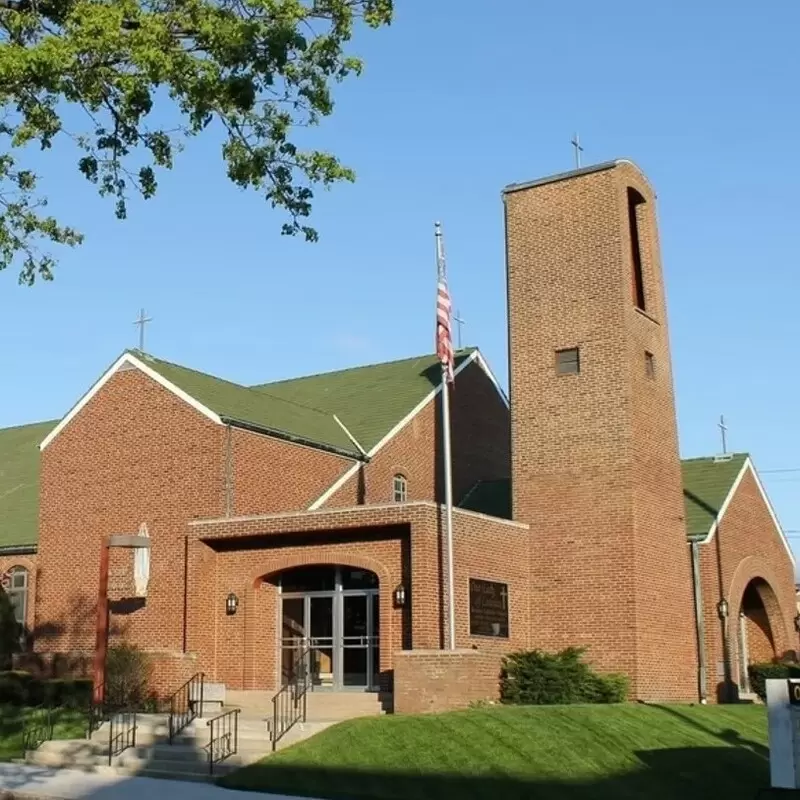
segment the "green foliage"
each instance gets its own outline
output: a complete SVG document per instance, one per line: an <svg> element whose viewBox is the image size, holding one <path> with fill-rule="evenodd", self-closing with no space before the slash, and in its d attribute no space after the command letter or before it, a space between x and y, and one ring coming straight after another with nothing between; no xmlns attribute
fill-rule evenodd
<svg viewBox="0 0 800 800"><path fill-rule="evenodd" d="M53 259L38 248L41 241L74 246L83 239L77 231L44 214L35 174L19 166L17 154L30 144L45 150L66 136L79 148L78 170L105 195L114 198L116 215L124 219L131 191L149 199L157 190L157 170L170 169L183 141L213 127L224 135L222 151L229 178L240 187L256 189L272 205L289 213L282 232L315 240L318 234L306 221L312 209L313 187L354 180L354 173L330 153L301 149L294 140L295 130L314 125L333 111L332 85L362 70L362 62L345 51L358 21L374 28L391 23L394 0L131 0L19 0L17 10L8 9L9 0L0 0L0 101L6 114L0 116L0 189L0 270L21 257L21 283L52 278ZM79 131L65 126L65 110L75 108L85 124Z"/></svg>
<svg viewBox="0 0 800 800"><path fill-rule="evenodd" d="M13 654L19 651L22 630L14 615L14 610L6 593L0 588L0 670L5 670L10 668Z"/></svg>
<svg viewBox="0 0 800 800"><path fill-rule="evenodd" d="M106 704L113 707L123 707L132 706L142 709L150 704L150 696L148 690L151 666L147 655L134 645L124 644L108 649L105 684L105 696Z"/></svg>
<svg viewBox="0 0 800 800"><path fill-rule="evenodd" d="M504 658L501 673L501 701L506 704L525 705L555 705L579 703L622 703L627 697L629 685L625 675L604 675L596 673L583 660L584 650L580 648L568 648L556 654L552 654L537 650L513 653Z"/></svg>
<svg viewBox="0 0 800 800"><path fill-rule="evenodd" d="M60 679L40 680L23 671L0 672L0 705L23 706L40 706L83 708L88 704L92 689L92 681L87 679Z"/></svg>
<svg viewBox="0 0 800 800"><path fill-rule="evenodd" d="M0 706L6 704L14 706L23 706L29 704L29 697L31 697L31 692L30 687L33 682L32 676L27 672L15 671L0 672Z"/></svg>
<svg viewBox="0 0 800 800"><path fill-rule="evenodd" d="M767 662L751 664L748 667L749 682L751 689L762 701L766 702L766 679L773 679L800 678L800 665L793 662Z"/></svg>

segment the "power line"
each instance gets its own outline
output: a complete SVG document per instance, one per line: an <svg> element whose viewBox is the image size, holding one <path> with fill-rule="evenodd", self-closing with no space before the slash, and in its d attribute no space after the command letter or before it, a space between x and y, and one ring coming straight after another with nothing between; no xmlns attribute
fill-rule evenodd
<svg viewBox="0 0 800 800"><path fill-rule="evenodd" d="M759 474L789 473L800 472L800 467L796 468L771 469L767 470L759 470Z"/></svg>

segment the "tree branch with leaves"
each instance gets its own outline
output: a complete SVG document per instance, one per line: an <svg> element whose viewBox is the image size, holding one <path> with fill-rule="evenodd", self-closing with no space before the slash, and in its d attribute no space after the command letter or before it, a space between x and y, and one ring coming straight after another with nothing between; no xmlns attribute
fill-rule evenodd
<svg viewBox="0 0 800 800"><path fill-rule="evenodd" d="M230 179L239 187L255 189L288 216L281 232L314 241L318 233L309 223L315 188L354 179L354 172L331 153L300 148L294 141L296 129L314 125L333 112L332 85L361 71L362 62L345 51L358 23L375 28L391 23L394 0L0 0L0 266L0 270L18 263L21 283L33 284L37 278L51 279L55 262L47 247L54 245L76 246L83 235L46 213L46 198L39 193L39 176L19 165L27 146L49 149L66 136L81 150L77 168L103 195L114 198L116 217L124 219L132 193L149 199L157 192L159 171L171 168L183 142L218 125L223 134L222 155ZM84 125L80 130L68 130L63 119L66 109L77 108ZM168 126L163 121L171 115L178 121Z"/></svg>

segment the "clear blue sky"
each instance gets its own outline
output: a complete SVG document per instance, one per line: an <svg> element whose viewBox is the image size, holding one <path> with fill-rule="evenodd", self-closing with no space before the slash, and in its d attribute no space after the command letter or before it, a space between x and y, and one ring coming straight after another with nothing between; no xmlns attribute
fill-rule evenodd
<svg viewBox="0 0 800 800"><path fill-rule="evenodd" d="M571 135L578 130L585 146L584 164L629 156L647 172L658 191L661 239L666 271L682 451L686 457L719 450L718 416L725 413L731 448L750 451L762 470L800 467L798 347L800 332L797 232L800 228L800 107L798 103L800 4L795 0L644 3L625 0L509 0L505 2L397 0L397 20L389 29L358 35L353 47L366 59L365 75L337 88L337 113L314 133L314 143L335 151L358 172L358 182L319 195L313 221L322 236L316 246L278 235L282 218L259 197L227 183L215 137L191 143L153 200L132 202L128 221L116 222L112 208L79 176L71 155L57 148L43 159L52 209L87 233L84 246L62 254L55 283L17 288L15 273L0 274L0 336L3 342L0 426L61 416L125 347L137 344L133 319L141 305L156 319L148 329L147 349L160 356L243 382L255 382L431 351L434 288L433 221L443 220L453 298L466 319L465 342L479 345L504 383L507 374L501 189L506 184L572 168ZM764 474L783 526L800 531L799 473Z"/></svg>

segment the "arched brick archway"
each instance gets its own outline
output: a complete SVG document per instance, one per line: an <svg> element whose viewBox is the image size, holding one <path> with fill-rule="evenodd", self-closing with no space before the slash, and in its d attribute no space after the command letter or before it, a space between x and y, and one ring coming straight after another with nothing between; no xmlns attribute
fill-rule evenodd
<svg viewBox="0 0 800 800"><path fill-rule="evenodd" d="M255 590L265 582L285 571L304 566L344 566L365 569L376 574L381 585L390 580L389 571L380 561L374 558L360 554L346 555L315 556L312 554L300 556L294 555L276 561L271 559L269 569L255 571L252 575L252 585Z"/></svg>
<svg viewBox="0 0 800 800"><path fill-rule="evenodd" d="M245 640L250 644L245 649L244 688L276 688L279 678L281 653L278 633L282 624L278 591L274 581L281 574L299 567L320 566L351 568L369 571L378 578L378 611L380 622L379 670L382 675L389 667L395 634L401 627L400 621L394 619L397 613L392 604L392 590L398 579L380 560L361 554L308 554L292 554L280 559L269 558L268 567L250 571L248 595L245 602Z"/></svg>
<svg viewBox="0 0 800 800"><path fill-rule="evenodd" d="M731 582L728 596L730 605L729 620L730 657L732 672L742 690L748 691L747 664L782 658L795 652L794 637L792 629L793 617L782 610L775 587L780 585L771 567L765 560L755 556L746 558L738 565Z"/></svg>

